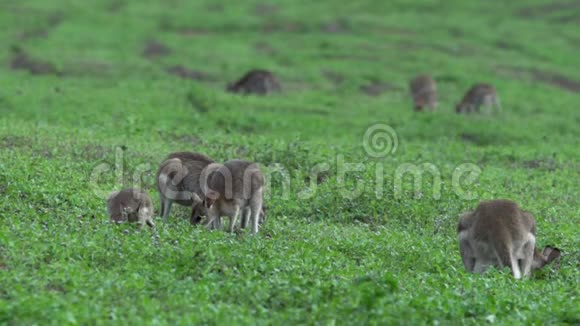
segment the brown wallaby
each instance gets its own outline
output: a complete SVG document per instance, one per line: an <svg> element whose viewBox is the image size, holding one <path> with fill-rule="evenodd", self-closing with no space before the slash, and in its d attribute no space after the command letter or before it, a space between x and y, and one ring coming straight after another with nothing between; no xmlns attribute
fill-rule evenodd
<svg viewBox="0 0 580 326"><path fill-rule="evenodd" d="M133 189L129 188L120 191L116 191L110 194L107 200L107 210L113 222L136 222L141 226L145 224L151 227L155 226L153 221L154 211L153 203L145 191L138 189Z"/></svg>
<svg viewBox="0 0 580 326"><path fill-rule="evenodd" d="M161 165L157 174L157 187L160 195L161 211L161 216L166 219L169 214L173 202L186 206L192 206L192 216L190 221L194 224L202 222L193 217L201 207L197 207L204 197L200 177L204 169L215 161L202 154L190 152L176 152L170 154Z"/></svg>
<svg viewBox="0 0 580 326"><path fill-rule="evenodd" d="M255 69L248 72L237 81L228 85L227 87L227 91L235 93L250 94L263 95L281 90L281 86L279 82L272 72L265 70Z"/></svg>
<svg viewBox="0 0 580 326"><path fill-rule="evenodd" d="M547 246L542 254L535 246L536 240L536 224L532 215L520 209L515 202L507 200L482 201L474 211L466 213L461 217L458 226L458 233L460 252L463 263L467 271L477 273L483 273L488 267L494 266L502 268L506 266L512 270L513 276L517 279L528 276L531 270L540 268L560 257L560 250Z"/></svg>
<svg viewBox="0 0 580 326"><path fill-rule="evenodd" d="M415 111L423 111L425 107L433 111L437 108L437 88L435 80L429 75L423 74L415 77L409 84L410 92L414 102L414 107Z"/></svg>
<svg viewBox="0 0 580 326"><path fill-rule="evenodd" d="M480 83L472 86L466 93L460 103L456 105L456 113L471 113L475 112L479 113L481 105L490 106L494 106L497 111L501 111L501 106L500 99L495 88L489 84L484 84Z"/></svg>
<svg viewBox="0 0 580 326"><path fill-rule="evenodd" d="M233 232L237 220L240 215L244 213L246 221L251 220L252 230L252 234L258 233L258 226L260 217L260 213L263 209L263 190L265 182L264 176L259 167L256 163L240 160L230 160L219 166L208 176L208 188L206 193L208 225L219 219L223 216L228 216L230 219L229 231Z"/></svg>

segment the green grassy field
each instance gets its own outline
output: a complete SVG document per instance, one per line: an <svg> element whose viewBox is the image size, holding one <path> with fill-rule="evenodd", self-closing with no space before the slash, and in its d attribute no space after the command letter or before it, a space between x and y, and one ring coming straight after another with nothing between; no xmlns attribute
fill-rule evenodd
<svg viewBox="0 0 580 326"><path fill-rule="evenodd" d="M579 167L580 123L580 5L576 2L519 1L515 2L423 1L412 4L406 1L277 1L96 1L0 0L0 321L2 325L124 324L480 324L580 324ZM188 224L188 208L175 206L167 223L158 218L155 230L109 223L104 199L111 190L132 186L145 187L159 208L153 174L167 153L181 150L200 151L219 161L236 158L258 161L269 175L268 219L257 236L211 231ZM515 281L508 271L493 270L481 276L464 272L455 232L460 213L474 208L481 199L510 198L535 215L538 225L538 246L555 245L564 253L559 267L552 265L523 281ZM454 107L465 91L476 81L495 84L504 106L500 115L455 115ZM282 82L283 92L263 97L234 95L224 92L225 85L252 68L271 69ZM408 80L419 73L431 73L439 84L440 104L437 112L415 113L407 90ZM391 126L391 150L374 158L363 145L374 145L364 134L378 124ZM411 176L400 177L406 166L417 172L423 164L440 175L440 181L425 172L418 188ZM183 78L167 72L178 65L196 78ZM345 163L358 165L359 170L343 175ZM310 173L317 167L328 168L317 176ZM305 193L312 181L318 187L313 193Z"/></svg>

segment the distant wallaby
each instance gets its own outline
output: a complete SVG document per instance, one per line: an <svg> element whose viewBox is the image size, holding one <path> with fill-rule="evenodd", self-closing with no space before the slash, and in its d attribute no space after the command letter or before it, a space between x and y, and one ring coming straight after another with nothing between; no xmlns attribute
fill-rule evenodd
<svg viewBox="0 0 580 326"><path fill-rule="evenodd" d="M112 221L119 222L137 222L141 226L145 224L151 227L155 226L153 221L154 211L153 203L145 191L137 189L128 188L121 191L116 191L110 194L107 200L107 209Z"/></svg>
<svg viewBox="0 0 580 326"><path fill-rule="evenodd" d="M215 220L220 220L222 216L228 216L230 219L229 231L233 232L238 217L243 213L251 221L252 229L252 234L256 234L263 205L263 190L265 181L264 176L257 164L251 162L239 160L232 160L226 162L215 169L208 178L208 184L209 188L206 192L206 199L209 208L207 212L208 220L207 225L214 223Z"/></svg>
<svg viewBox="0 0 580 326"><path fill-rule="evenodd" d="M161 212L161 216L166 219L169 214L173 202L186 206L192 206L192 216L191 220L192 224L196 224L202 221L194 218L194 212L203 207L197 207L203 200L204 196L200 180L200 176L203 170L215 161L202 154L190 152L176 152L169 155L165 161L161 164L157 174L157 186L160 194Z"/></svg>
<svg viewBox="0 0 580 326"><path fill-rule="evenodd" d="M263 95L281 90L281 86L279 82L271 71L255 69L248 72L236 82L228 85L227 91L235 93Z"/></svg>
<svg viewBox="0 0 580 326"><path fill-rule="evenodd" d="M437 108L437 88L435 80L431 76L427 75L419 75L409 82L410 92L414 102L414 106L415 111L423 111L425 107L433 111Z"/></svg>
<svg viewBox="0 0 580 326"><path fill-rule="evenodd" d="M462 100L456 107L456 113L471 113L475 112L479 113L481 105L488 106L493 106L497 111L501 111L501 106L500 99L496 91L495 87L489 84L474 84L468 91L464 96Z"/></svg>
<svg viewBox="0 0 580 326"><path fill-rule="evenodd" d="M461 217L458 226L458 233L460 252L463 263L467 271L477 273L483 273L490 265L502 268L506 266L512 270L513 276L517 279L528 276L531 270L540 268L560 257L560 250L547 246L542 254L535 246L536 240L536 224L532 215L520 209L515 202L507 200L493 200L481 202L475 211L466 213Z"/></svg>

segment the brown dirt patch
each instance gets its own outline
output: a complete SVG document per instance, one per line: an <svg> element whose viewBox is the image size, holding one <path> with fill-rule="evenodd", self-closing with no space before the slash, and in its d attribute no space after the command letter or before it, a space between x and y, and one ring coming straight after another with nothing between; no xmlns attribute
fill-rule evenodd
<svg viewBox="0 0 580 326"><path fill-rule="evenodd" d="M29 138L21 136L17 136L7 135L8 136L4 136L0 137L0 148L5 149L17 148L26 147L30 147L31 141Z"/></svg>
<svg viewBox="0 0 580 326"><path fill-rule="evenodd" d="M255 6L253 11L255 15L262 16L270 16L274 15L279 12L279 8L278 6L271 3L260 3Z"/></svg>
<svg viewBox="0 0 580 326"><path fill-rule="evenodd" d="M30 56L22 49L18 47L13 47L13 57L10 64L11 69L16 70L22 70L27 71L34 75L62 75L55 67L52 63L34 58Z"/></svg>
<svg viewBox="0 0 580 326"><path fill-rule="evenodd" d="M565 90L577 93L580 92L580 81L573 80L565 76L555 72L545 71L533 68L532 69L516 67L504 66L499 66L495 68L499 73L506 74L513 77L524 78L531 78L532 80L552 85Z"/></svg>
<svg viewBox="0 0 580 326"><path fill-rule="evenodd" d="M524 161L520 164L524 167L530 169L541 169L551 171L555 171L558 166L557 162L553 161L555 160L551 158L548 158L544 159L539 159Z"/></svg>
<svg viewBox="0 0 580 326"><path fill-rule="evenodd" d="M143 56L149 59L154 59L170 55L173 51L164 44L158 41L153 40L146 42L144 49L142 53Z"/></svg>
<svg viewBox="0 0 580 326"><path fill-rule="evenodd" d="M322 73L323 76L337 86L341 85L346 79L346 78L343 74L328 70L323 70Z"/></svg>
<svg viewBox="0 0 580 326"><path fill-rule="evenodd" d="M20 38L22 41L37 38L43 38L47 37L50 31L58 26L64 19L64 15L61 13L54 13L49 16L46 20L45 26L27 31L21 33Z"/></svg>
<svg viewBox="0 0 580 326"><path fill-rule="evenodd" d="M576 1L572 1L570 2L566 2L552 3L544 5L533 6L524 8L517 11L516 14L521 17L528 18L538 18L555 13L553 12L566 11L573 9L580 8L580 2Z"/></svg>
<svg viewBox="0 0 580 326"><path fill-rule="evenodd" d="M114 0L107 4L106 8L105 8L107 12L113 13L117 13L121 11L126 5L126 2L122 0Z"/></svg>
<svg viewBox="0 0 580 326"><path fill-rule="evenodd" d="M322 31L333 34L343 33L347 33L351 31L352 30L351 25L346 19L336 19L336 20L326 23L322 25Z"/></svg>
<svg viewBox="0 0 580 326"><path fill-rule="evenodd" d="M194 36L205 35L209 33L209 31L205 29L196 27L181 26L177 26L173 25L170 21L166 20L162 20L159 25L159 29L164 32L173 33L183 36L191 37Z"/></svg>
<svg viewBox="0 0 580 326"><path fill-rule="evenodd" d="M209 81L213 79L210 76L203 72L196 70L188 68L182 65L177 65L166 68L166 72L172 75L185 79L201 81Z"/></svg>
<svg viewBox="0 0 580 326"><path fill-rule="evenodd" d="M266 33L286 32L291 33L304 33L308 31L307 27L303 24L299 22L286 22L272 21L268 22L262 26L262 31Z"/></svg>
<svg viewBox="0 0 580 326"><path fill-rule="evenodd" d="M275 55L277 52L274 48L267 43L265 42L259 42L254 45L254 46L257 52L262 53L268 55Z"/></svg>
<svg viewBox="0 0 580 326"><path fill-rule="evenodd" d="M401 41L394 44L400 49L406 51L411 51L423 49L427 49L446 54L452 56L469 56L474 55L479 52L476 48L463 44L458 43L453 47L443 45L435 43L424 43L408 41Z"/></svg>
<svg viewBox="0 0 580 326"><path fill-rule="evenodd" d="M191 93L188 93L186 97L187 101L191 106L192 108L201 113L206 113L210 110L206 102L201 101L196 97L194 93L190 92Z"/></svg>
<svg viewBox="0 0 580 326"><path fill-rule="evenodd" d="M400 90L400 88L392 84L386 82L382 82L377 80L374 80L369 83L361 86L360 91L370 96L378 96L386 92L391 91L395 91Z"/></svg>

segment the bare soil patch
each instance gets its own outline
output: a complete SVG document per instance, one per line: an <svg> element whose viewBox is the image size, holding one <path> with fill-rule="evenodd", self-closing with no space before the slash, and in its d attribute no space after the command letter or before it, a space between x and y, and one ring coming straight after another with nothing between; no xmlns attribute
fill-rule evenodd
<svg viewBox="0 0 580 326"><path fill-rule="evenodd" d="M377 80L372 80L370 83L363 85L360 87L360 91L369 96L379 96L384 93L390 91L396 91L400 90L400 88L392 84L385 82L384 82Z"/></svg>
<svg viewBox="0 0 580 326"><path fill-rule="evenodd" d="M61 75L61 74L52 63L38 59L32 57L22 49L18 47L13 47L12 51L13 55L10 65L11 69L16 70L22 70L27 71L34 75Z"/></svg>
<svg viewBox="0 0 580 326"><path fill-rule="evenodd" d="M185 79L200 81L209 81L213 79L207 74L198 70L191 69L186 67L182 65L177 65L173 66L167 68L166 71L168 74L176 76L180 78Z"/></svg>
<svg viewBox="0 0 580 326"><path fill-rule="evenodd" d="M48 16L46 20L45 26L34 29L27 31L22 32L19 38L23 41L36 38L46 38L51 30L57 27L64 19L64 14L60 13L55 13Z"/></svg>
<svg viewBox="0 0 580 326"><path fill-rule="evenodd" d="M260 16L270 16L274 15L279 12L279 8L277 5L270 3L260 3L255 6L253 11L255 15Z"/></svg>
<svg viewBox="0 0 580 326"><path fill-rule="evenodd" d="M151 40L146 43L144 49L142 53L143 56L149 59L154 59L170 55L172 52L172 50L164 44L160 42L155 40Z"/></svg>
<svg viewBox="0 0 580 326"><path fill-rule="evenodd" d="M554 13L560 11L566 11L574 9L580 8L580 1L571 1L569 2L559 2L529 7L524 8L517 11L516 14L521 17L528 18L538 18L546 16Z"/></svg>
<svg viewBox="0 0 580 326"><path fill-rule="evenodd" d="M277 52L271 45L265 42L259 42L254 45L254 46L257 52L268 55L275 55Z"/></svg>
<svg viewBox="0 0 580 326"><path fill-rule="evenodd" d="M336 19L336 20L325 23L322 26L322 31L333 34L346 33L351 32L352 29L349 21L345 19L341 18L342 19Z"/></svg>
<svg viewBox="0 0 580 326"><path fill-rule="evenodd" d="M580 92L580 81L574 80L565 76L555 72L545 71L533 68L526 68L506 66L497 66L496 69L499 73L505 74L513 77L524 78L530 78L535 81L551 85L569 91L577 93Z"/></svg>
<svg viewBox="0 0 580 326"><path fill-rule="evenodd" d="M328 70L323 70L322 73L323 76L330 81L336 86L338 86L342 84L346 79L346 78L343 74L336 72Z"/></svg>

